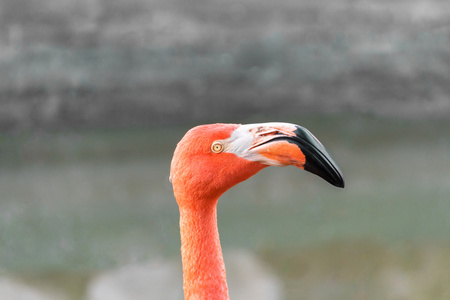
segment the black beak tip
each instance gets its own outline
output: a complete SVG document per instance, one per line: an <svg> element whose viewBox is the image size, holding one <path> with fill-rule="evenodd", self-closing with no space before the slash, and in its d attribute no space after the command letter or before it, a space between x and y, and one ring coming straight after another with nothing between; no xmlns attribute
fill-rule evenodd
<svg viewBox="0 0 450 300"><path fill-rule="evenodd" d="M298 126L295 132L297 137L292 140L300 147L306 158L306 161L304 166L304 170L308 171L322 178L333 185L340 188L344 188L345 184L342 173L334 161L320 142L305 128Z"/></svg>
<svg viewBox="0 0 450 300"><path fill-rule="evenodd" d="M322 178L334 186L341 188L345 188L345 182L342 175L341 171L338 169L334 163L327 161L327 163L318 163L317 157L312 158L312 163L306 162L304 169L305 170L314 174Z"/></svg>
<svg viewBox="0 0 450 300"><path fill-rule="evenodd" d="M341 178L339 180L334 183L331 183L335 186L340 188L344 188L345 186L345 182L343 178L342 179L342 175Z"/></svg>
<svg viewBox="0 0 450 300"><path fill-rule="evenodd" d="M345 182L343 178L343 176L341 172L338 168L336 164L332 163L332 165L333 167L328 170L328 177L331 179L329 180L325 178L328 182L335 186L340 188L344 188L345 186Z"/></svg>

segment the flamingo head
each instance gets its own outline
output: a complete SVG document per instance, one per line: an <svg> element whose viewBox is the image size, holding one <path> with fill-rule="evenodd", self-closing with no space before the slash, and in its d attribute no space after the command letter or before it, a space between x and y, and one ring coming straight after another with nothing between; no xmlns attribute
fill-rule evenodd
<svg viewBox="0 0 450 300"><path fill-rule="evenodd" d="M233 124L214 124L197 126L187 132L177 146L172 160L170 177L179 206L183 204L181 199L190 199L198 202L216 200L227 190L238 183L247 179L267 166L285 166L292 165L318 175L333 185L344 188L344 181L340 169L317 138L305 128L294 124L286 123L260 123L243 125Z"/></svg>

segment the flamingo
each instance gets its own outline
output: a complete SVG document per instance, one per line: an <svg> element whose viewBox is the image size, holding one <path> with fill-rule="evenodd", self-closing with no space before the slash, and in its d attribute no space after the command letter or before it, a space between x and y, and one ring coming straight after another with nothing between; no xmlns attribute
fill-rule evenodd
<svg viewBox="0 0 450 300"><path fill-rule="evenodd" d="M176 146L170 168L170 179L179 209L180 221L181 252L183 272L183 287L185 299L229 299L225 268L219 237L217 221L217 203L220 196L231 187L247 179L268 166L285 166L292 165L318 175L333 185L343 188L344 184L342 173L324 147L314 135L305 128L294 124L274 122L242 125L238 124L218 124L200 125L189 130Z"/></svg>

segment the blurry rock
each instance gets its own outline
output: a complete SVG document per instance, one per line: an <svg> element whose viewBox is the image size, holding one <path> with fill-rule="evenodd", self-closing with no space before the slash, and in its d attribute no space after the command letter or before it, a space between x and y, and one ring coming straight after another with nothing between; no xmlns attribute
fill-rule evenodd
<svg viewBox="0 0 450 300"><path fill-rule="evenodd" d="M405 271L398 268L392 268L387 267L383 272L381 276L381 282L384 289L389 300L390 299L414 299L414 293L417 292L415 286L419 283L415 283L410 273Z"/></svg>
<svg viewBox="0 0 450 300"><path fill-rule="evenodd" d="M181 264L177 261L160 260L141 265L128 265L115 270L109 271L99 275L93 279L87 291L87 300L141 300L156 299L179 300L183 299L182 280L182 273ZM280 280L257 258L250 252L240 250L225 253L225 258L227 271L227 275L231 299L236 300L242 299L275 300L282 299L282 285Z"/></svg>
<svg viewBox="0 0 450 300"><path fill-rule="evenodd" d="M281 280L256 256L250 252L241 250L237 250L224 254L230 298L234 300L246 300L250 299L269 300L274 300L283 299L282 286Z"/></svg>
<svg viewBox="0 0 450 300"><path fill-rule="evenodd" d="M29 286L25 284L10 278L0 278L0 299L5 300L67 300L68 298L61 295L54 294L48 293L43 290Z"/></svg>
<svg viewBox="0 0 450 300"><path fill-rule="evenodd" d="M130 265L114 270L103 273L94 278L87 290L87 300L127 300L131 299L136 300L159 299L176 300L183 299L181 264L179 267L175 262L160 260L141 265Z"/></svg>

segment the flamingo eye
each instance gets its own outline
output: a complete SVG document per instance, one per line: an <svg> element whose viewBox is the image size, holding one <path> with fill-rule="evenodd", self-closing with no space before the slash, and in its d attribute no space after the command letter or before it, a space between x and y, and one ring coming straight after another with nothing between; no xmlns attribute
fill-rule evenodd
<svg viewBox="0 0 450 300"><path fill-rule="evenodd" d="M224 150L224 146L222 142L220 141L216 141L212 143L211 147L211 151L215 153L220 153Z"/></svg>

